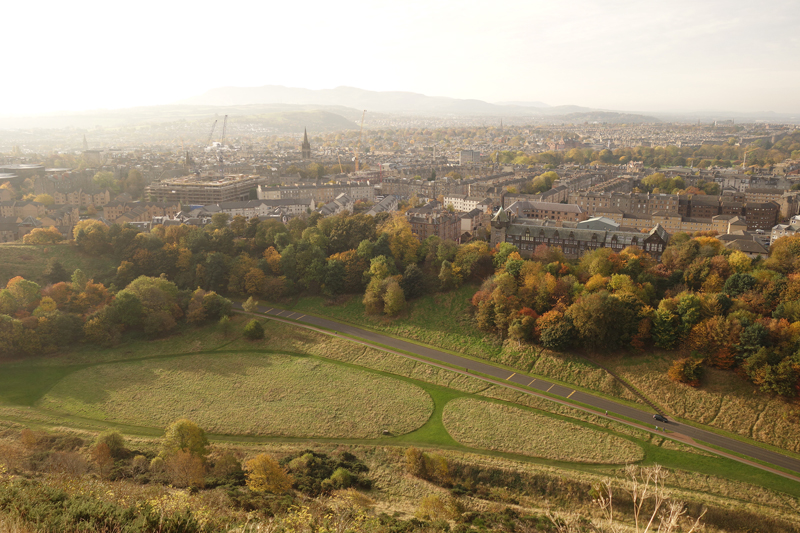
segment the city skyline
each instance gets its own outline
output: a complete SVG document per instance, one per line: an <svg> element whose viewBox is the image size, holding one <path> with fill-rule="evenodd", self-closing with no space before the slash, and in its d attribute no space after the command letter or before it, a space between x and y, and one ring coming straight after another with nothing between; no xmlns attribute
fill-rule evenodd
<svg viewBox="0 0 800 533"><path fill-rule="evenodd" d="M26 23L9 27L10 41L20 43L18 52L7 59L7 72L18 74L6 80L0 115L13 115L171 104L222 86L250 87L272 85L318 89L348 86L377 91L402 91L491 102L529 101L636 112L736 111L793 113L800 111L796 95L800 86L800 40L793 31L800 20L800 5L791 1L771 2L769 10L743 2L671 2L667 8L655 4L621 0L601 4L581 0L567 4L500 1L488 7L453 2L386 4L347 3L256 6L233 1L222 9L211 3L195 4L192 9L145 0L134 10L110 9L95 1L50 6L43 17L36 7L19 3L10 7L11 20L36 21L36 33Z"/></svg>

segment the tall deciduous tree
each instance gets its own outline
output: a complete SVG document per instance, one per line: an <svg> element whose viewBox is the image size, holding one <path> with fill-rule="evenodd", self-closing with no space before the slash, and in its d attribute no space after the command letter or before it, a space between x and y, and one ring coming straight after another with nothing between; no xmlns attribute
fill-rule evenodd
<svg viewBox="0 0 800 533"><path fill-rule="evenodd" d="M187 419L180 419L167 427L161 446L161 456L170 456L175 454L180 451L189 452L200 457L205 457L209 452L207 447L209 443L204 430L193 422Z"/></svg>
<svg viewBox="0 0 800 533"><path fill-rule="evenodd" d="M267 492L276 494L280 494L290 490L292 483L292 478L272 457L267 454L260 454L255 457L245 462L244 469L248 488L255 492Z"/></svg>

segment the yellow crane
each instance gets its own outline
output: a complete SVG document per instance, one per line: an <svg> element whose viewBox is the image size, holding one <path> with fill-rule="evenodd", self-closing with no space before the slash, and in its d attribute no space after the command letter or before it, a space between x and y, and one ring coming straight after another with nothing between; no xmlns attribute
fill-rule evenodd
<svg viewBox="0 0 800 533"><path fill-rule="evenodd" d="M358 172L359 170L358 152L360 151L361 147L361 143L363 131L364 118L366 113L365 109L362 114L361 124L360 129L357 147L355 151L355 172Z"/></svg>
<svg viewBox="0 0 800 533"><path fill-rule="evenodd" d="M747 150L746 150L744 154L744 158L742 166L743 169L746 169L746 164L747 154L758 150L761 148L753 148L755 149Z"/></svg>

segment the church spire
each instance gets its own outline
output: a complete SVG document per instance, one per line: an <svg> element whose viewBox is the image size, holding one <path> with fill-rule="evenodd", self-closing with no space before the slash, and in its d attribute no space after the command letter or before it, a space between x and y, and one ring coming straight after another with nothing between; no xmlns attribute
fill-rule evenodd
<svg viewBox="0 0 800 533"><path fill-rule="evenodd" d="M311 159L311 149L307 134L307 130L308 129L304 128L304 137L301 149L302 159Z"/></svg>

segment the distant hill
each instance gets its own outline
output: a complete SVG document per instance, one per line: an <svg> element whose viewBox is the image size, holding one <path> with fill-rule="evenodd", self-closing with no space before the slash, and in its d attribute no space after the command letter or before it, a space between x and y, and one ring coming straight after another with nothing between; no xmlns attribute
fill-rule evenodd
<svg viewBox="0 0 800 533"><path fill-rule="evenodd" d="M630 123L661 122L656 117L595 109L572 105L551 106L537 101L504 102L496 104L474 99L459 99L443 97L432 97L417 93L397 91L372 91L349 87L338 87L334 89L313 90L273 85L260 87L224 87L212 89L201 95L189 98L179 103L196 106L242 106L267 105L339 106L351 112L347 119L359 120L351 115L353 110L367 110L374 118L374 113L447 117L511 117L550 122L585 122Z"/></svg>
<svg viewBox="0 0 800 533"><path fill-rule="evenodd" d="M503 105L527 107L544 108L552 107L545 103L538 101L528 102L530 101L505 101L501 102L495 102L496 105Z"/></svg>
<svg viewBox="0 0 800 533"><path fill-rule="evenodd" d="M309 110L305 111L293 111L275 112L256 115L245 115L236 119L244 122L260 124L264 126L274 128L278 131L285 133L300 133L306 128L315 132L315 133L357 129L355 122L337 114L322 110Z"/></svg>
<svg viewBox="0 0 800 533"><path fill-rule="evenodd" d="M313 90L272 85L258 87L223 87L210 90L203 94L181 101L182 104L205 105L287 104L306 105L335 105L358 109L366 109L373 112L443 116L451 115L470 116L480 115L495 116L536 116L563 113L565 107L569 108L573 111L589 109L572 106L551 107L542 104L538 106L529 104L523 105L498 105L475 99L459 99L443 97L432 97L417 93L396 91L371 91L349 87L338 87L334 89Z"/></svg>
<svg viewBox="0 0 800 533"><path fill-rule="evenodd" d="M343 130L356 128L355 121L361 117L359 110L333 106L256 105L215 106L205 105L166 105L130 108L115 110L94 110L81 112L34 116L0 117L0 129L55 128L73 127L78 128L138 126L179 121L204 121L208 122L227 114L230 121L240 121L246 117L248 121L275 128L282 133L303 132L303 125L318 132Z"/></svg>
<svg viewBox="0 0 800 533"><path fill-rule="evenodd" d="M571 113L558 117L566 123L582 123L586 122L591 123L595 122L613 124L627 124L658 123L663 121L657 117L635 114L615 112L593 111L581 112Z"/></svg>

